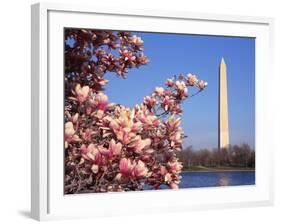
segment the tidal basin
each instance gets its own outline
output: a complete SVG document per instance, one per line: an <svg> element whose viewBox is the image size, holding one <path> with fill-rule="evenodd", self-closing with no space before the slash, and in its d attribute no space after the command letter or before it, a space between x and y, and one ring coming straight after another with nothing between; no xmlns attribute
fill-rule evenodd
<svg viewBox="0 0 281 224"><path fill-rule="evenodd" d="M182 175L182 179L179 188L189 188L206 187L227 186L248 185L254 185L255 183L255 171L227 171L225 172L182 172L181 177Z"/></svg>
<svg viewBox="0 0 281 224"><path fill-rule="evenodd" d="M180 189L191 188L213 187L228 186L236 186L251 185L255 185L255 171L207 171L209 172L203 171L195 171L197 172L189 171L185 171L181 173L182 178L180 183L179 186ZM160 189L170 189L166 186L162 185ZM146 185L145 190L146 190L150 189Z"/></svg>

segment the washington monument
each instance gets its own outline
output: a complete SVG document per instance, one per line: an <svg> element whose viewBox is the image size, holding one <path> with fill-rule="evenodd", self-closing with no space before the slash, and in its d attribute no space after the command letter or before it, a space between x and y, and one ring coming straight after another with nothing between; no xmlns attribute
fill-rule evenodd
<svg viewBox="0 0 281 224"><path fill-rule="evenodd" d="M223 58L222 58L220 63L219 70L219 96L218 123L219 121L218 128L218 148L221 149L227 149L229 145L229 137L228 116L228 106L227 85L227 70L225 62Z"/></svg>

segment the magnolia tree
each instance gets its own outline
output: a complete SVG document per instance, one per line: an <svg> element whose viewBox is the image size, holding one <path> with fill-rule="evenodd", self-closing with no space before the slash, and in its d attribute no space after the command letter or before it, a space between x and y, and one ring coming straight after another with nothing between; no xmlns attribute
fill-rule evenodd
<svg viewBox="0 0 281 224"><path fill-rule="evenodd" d="M176 152L182 149L183 131L180 126L181 104L184 100L203 90L208 84L191 74L175 76L166 80L164 87L158 87L148 96L144 97L144 101L133 108L129 108L119 104L110 103L108 98L104 93L104 86L109 82L105 78L105 74L111 72L124 79L130 68L137 68L148 63L148 59L143 53L143 42L141 38L128 32L118 32L95 30L73 29L65 29L65 36L65 178L65 193L102 192L118 191L141 190L145 187L152 189L158 189L163 185L167 185L173 189L178 188L182 166L177 157ZM198 90L192 95L188 92L188 87L194 87Z"/></svg>

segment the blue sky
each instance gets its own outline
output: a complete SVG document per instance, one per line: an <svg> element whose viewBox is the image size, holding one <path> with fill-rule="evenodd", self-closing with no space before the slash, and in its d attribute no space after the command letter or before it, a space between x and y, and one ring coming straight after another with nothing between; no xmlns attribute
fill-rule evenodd
<svg viewBox="0 0 281 224"><path fill-rule="evenodd" d="M227 65L228 86L229 120L230 142L232 144L248 143L254 148L255 128L255 51L255 39L250 38L213 36L186 35L134 32L144 40L144 52L150 58L150 63L137 69L131 69L126 79L121 79L109 73L106 77L110 81L106 88L106 93L109 97L110 101L119 103L129 106L133 106L137 103L142 102L144 96L148 95L154 90L155 86L162 86L165 80L175 74L186 73L193 73L202 79L208 82L208 88L195 97L191 98L184 102L183 107L184 111L182 119L182 123L185 133L188 137L184 143L185 146L192 145L195 149L204 148L212 148L217 147L218 131L218 67L221 59L223 56Z"/></svg>

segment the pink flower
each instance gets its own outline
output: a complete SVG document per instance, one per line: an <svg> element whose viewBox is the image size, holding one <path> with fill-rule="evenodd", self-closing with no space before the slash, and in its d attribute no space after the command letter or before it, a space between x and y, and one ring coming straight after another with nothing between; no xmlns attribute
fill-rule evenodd
<svg viewBox="0 0 281 224"><path fill-rule="evenodd" d="M158 143L162 140L163 136L163 135L159 129L155 132L157 133L153 133L152 136L153 142Z"/></svg>
<svg viewBox="0 0 281 224"><path fill-rule="evenodd" d="M197 75L188 74L186 81L188 85L193 86L198 82L198 80L196 76Z"/></svg>
<svg viewBox="0 0 281 224"><path fill-rule="evenodd" d="M172 179L172 177L170 173L166 173L164 177L164 181L168 183L168 184L171 183Z"/></svg>
<svg viewBox="0 0 281 224"><path fill-rule="evenodd" d="M131 129L133 132L137 132L140 131L141 127L142 129L142 123L140 122L135 122L135 124L134 122L131 128Z"/></svg>
<svg viewBox="0 0 281 224"><path fill-rule="evenodd" d="M146 56L142 55L140 56L138 56L136 60L137 60L137 63L141 65L145 65L145 64L149 63L149 60Z"/></svg>
<svg viewBox="0 0 281 224"><path fill-rule="evenodd" d="M96 145L95 145L91 143L91 144L87 147L83 144L80 149L82 156L84 159L92 161L95 161L96 156L99 152L99 151Z"/></svg>
<svg viewBox="0 0 281 224"><path fill-rule="evenodd" d="M147 96L145 97L144 98L144 104L146 105L150 108L152 108L154 105L155 107L156 101L155 97L151 96Z"/></svg>
<svg viewBox="0 0 281 224"><path fill-rule="evenodd" d="M94 76L94 82L102 86L106 85L109 81L109 80L104 79L97 76Z"/></svg>
<svg viewBox="0 0 281 224"><path fill-rule="evenodd" d="M174 106L171 111L172 112L176 114L182 113L183 112L181 106L177 104L177 105Z"/></svg>
<svg viewBox="0 0 281 224"><path fill-rule="evenodd" d="M134 137L136 136L136 132L139 131L142 125L139 121L134 121L135 115L135 111L134 109L130 110L129 108L121 107L120 108L116 108L116 111L115 111L117 118L111 119L109 126L110 126L115 134L118 140L120 140L123 144L127 144L131 142Z"/></svg>
<svg viewBox="0 0 281 224"><path fill-rule="evenodd" d="M202 79L200 82L199 80L198 86L200 89L204 89L208 84L208 83L203 81Z"/></svg>
<svg viewBox="0 0 281 224"><path fill-rule="evenodd" d="M173 131L179 127L181 123L181 119L179 118L177 118L173 115L172 115L167 122L166 125L169 131Z"/></svg>
<svg viewBox="0 0 281 224"><path fill-rule="evenodd" d="M138 135L128 146L131 148L133 148L135 152L140 154L141 152L142 154L142 150L150 146L151 144L151 139L147 138L147 139L142 140L140 136Z"/></svg>
<svg viewBox="0 0 281 224"><path fill-rule="evenodd" d="M182 81L176 81L175 85L177 90L183 92L186 88L186 86L184 82Z"/></svg>
<svg viewBox="0 0 281 224"><path fill-rule="evenodd" d="M85 86L81 88L80 84L77 84L75 88L75 92L77 97L77 100L81 103L83 103L87 99L89 92L90 88L89 90L89 86Z"/></svg>
<svg viewBox="0 0 281 224"><path fill-rule="evenodd" d="M82 136L83 140L87 141L91 141L92 136L93 132L91 129L87 128L82 134Z"/></svg>
<svg viewBox="0 0 281 224"><path fill-rule="evenodd" d="M127 77L125 75L128 71L128 70L125 66L125 64L120 62L120 64L116 69L116 73L121 76L123 77Z"/></svg>
<svg viewBox="0 0 281 224"><path fill-rule="evenodd" d="M166 86L171 87L174 85L174 81L171 79L167 79L165 83Z"/></svg>
<svg viewBox="0 0 281 224"><path fill-rule="evenodd" d="M163 89L165 88L160 87L156 87L154 92L156 92L154 93L158 96L162 96L163 95L165 90Z"/></svg>
<svg viewBox="0 0 281 224"><path fill-rule="evenodd" d="M171 137L170 135L171 147L175 147L174 146L179 144L182 143L182 132L180 131L176 131Z"/></svg>
<svg viewBox="0 0 281 224"><path fill-rule="evenodd" d="M72 122L69 122L65 123L65 135L68 137L72 137L75 133L75 131L73 127L73 123Z"/></svg>
<svg viewBox="0 0 281 224"><path fill-rule="evenodd" d="M163 107L165 111L167 111L172 108L172 107L174 104L174 100L168 96L164 96L166 97L162 100L161 105Z"/></svg>
<svg viewBox="0 0 281 224"><path fill-rule="evenodd" d="M122 144L120 143L116 143L114 139L112 139L109 144L109 149L108 147L110 157L113 156L117 156L121 154Z"/></svg>
<svg viewBox="0 0 281 224"><path fill-rule="evenodd" d="M106 149L100 146L97 146L91 143L87 148L84 144L80 147L81 154L83 158L97 165L102 165L103 163L103 157L102 155Z"/></svg>
<svg viewBox="0 0 281 224"><path fill-rule="evenodd" d="M76 123L78 120L79 114L77 113L71 117L70 120L71 121L74 123Z"/></svg>
<svg viewBox="0 0 281 224"><path fill-rule="evenodd" d="M107 109L108 105L108 98L105 94L101 93L97 93L99 94L96 94L93 98L91 102L98 110L105 111Z"/></svg>
<svg viewBox="0 0 281 224"><path fill-rule="evenodd" d="M131 129L127 127L125 128L123 128L117 131L115 131L115 132L117 139L121 141L125 144L126 144L130 143L133 138L135 137L135 133L131 132Z"/></svg>
<svg viewBox="0 0 281 224"><path fill-rule="evenodd" d="M136 60L136 56L134 56L132 52L125 48L121 50L119 50L119 52L120 54L122 59L126 62L128 61L129 62L134 62Z"/></svg>
<svg viewBox="0 0 281 224"><path fill-rule="evenodd" d="M133 173L132 171L133 176L138 177L146 177L148 174L148 169L144 163L140 160L136 163L136 164L133 169Z"/></svg>
<svg viewBox="0 0 281 224"><path fill-rule="evenodd" d="M184 82L182 81L176 81L175 86L176 86L176 90L177 90L181 99L183 99L187 97L188 96L187 92L187 88Z"/></svg>
<svg viewBox="0 0 281 224"><path fill-rule="evenodd" d="M64 135L65 143L65 148L68 148L69 143L77 141L80 141L80 138L75 133L74 126L73 128L73 124L72 122L69 122L65 123L65 137Z"/></svg>
<svg viewBox="0 0 281 224"><path fill-rule="evenodd" d="M116 62L116 58L111 54L105 54L103 55L102 55L101 59L101 63L102 61L105 65L110 66L115 64Z"/></svg>
<svg viewBox="0 0 281 224"><path fill-rule="evenodd" d="M137 47L140 48L143 44L143 40L139 37L135 35L134 34L131 38L131 44L132 44Z"/></svg>
<svg viewBox="0 0 281 224"><path fill-rule="evenodd" d="M133 165L130 159L122 158L119 163L119 169L121 174L125 176L129 176L131 174L133 167Z"/></svg>
<svg viewBox="0 0 281 224"><path fill-rule="evenodd" d="M168 164L167 164L171 173L177 174L180 173L183 166L182 165L178 160L176 160L172 162L168 162Z"/></svg>
<svg viewBox="0 0 281 224"><path fill-rule="evenodd" d="M95 158L93 162L98 165L103 165L104 161L104 159L101 152L98 152L95 156Z"/></svg>
<svg viewBox="0 0 281 224"><path fill-rule="evenodd" d="M147 127L147 126L151 126L158 127L160 124L161 123L159 119L152 113L141 113L141 111L138 115L138 119Z"/></svg>

